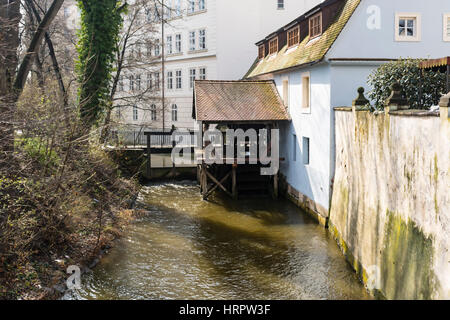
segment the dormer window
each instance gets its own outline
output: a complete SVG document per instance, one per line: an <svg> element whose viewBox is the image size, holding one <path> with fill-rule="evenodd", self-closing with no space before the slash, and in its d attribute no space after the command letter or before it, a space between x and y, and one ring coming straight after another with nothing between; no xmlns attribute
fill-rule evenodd
<svg viewBox="0 0 450 320"><path fill-rule="evenodd" d="M271 40L270 39L269 46L269 55L276 54L278 51L278 37L276 37Z"/></svg>
<svg viewBox="0 0 450 320"><path fill-rule="evenodd" d="M288 31L288 47L292 47L299 44L300 36L300 28L301 27L298 26L294 27L289 30Z"/></svg>
<svg viewBox="0 0 450 320"><path fill-rule="evenodd" d="M311 39L320 36L322 33L322 12L320 12L310 18L309 21L309 31L310 37Z"/></svg>
<svg viewBox="0 0 450 320"><path fill-rule="evenodd" d="M259 46L258 51L258 57L259 59L263 59L265 56L265 45L263 44Z"/></svg>

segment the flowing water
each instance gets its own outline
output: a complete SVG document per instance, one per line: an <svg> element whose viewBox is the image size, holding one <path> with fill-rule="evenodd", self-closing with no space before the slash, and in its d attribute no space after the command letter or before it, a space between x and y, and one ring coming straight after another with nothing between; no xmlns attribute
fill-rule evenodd
<svg viewBox="0 0 450 320"><path fill-rule="evenodd" d="M82 279L82 288L66 298L77 299L369 299L368 295L339 250L336 243L323 228L286 200L256 199L234 201L216 194L209 202L202 201L198 187L192 182L147 185L143 188L140 198L148 207L145 215L128 228L127 232L92 272L84 275Z"/></svg>

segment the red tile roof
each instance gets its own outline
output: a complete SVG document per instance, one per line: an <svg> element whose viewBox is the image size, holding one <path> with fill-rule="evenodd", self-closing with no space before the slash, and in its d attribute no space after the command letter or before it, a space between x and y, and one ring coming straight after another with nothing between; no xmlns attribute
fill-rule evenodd
<svg viewBox="0 0 450 320"><path fill-rule="evenodd" d="M195 80L194 97L194 117L197 121L214 122L232 122L273 121L290 120L289 116L281 98L273 81L223 81Z"/></svg>

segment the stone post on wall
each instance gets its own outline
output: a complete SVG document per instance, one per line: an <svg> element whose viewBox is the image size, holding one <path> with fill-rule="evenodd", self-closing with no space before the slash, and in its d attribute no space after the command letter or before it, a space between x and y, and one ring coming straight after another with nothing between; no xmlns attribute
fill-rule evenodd
<svg viewBox="0 0 450 320"><path fill-rule="evenodd" d="M442 120L443 121L447 122L450 117L450 91L448 94L444 95L441 99L439 104L440 110L440 116Z"/></svg>
<svg viewBox="0 0 450 320"><path fill-rule="evenodd" d="M370 111L370 102L364 95L364 91L366 90L362 87L359 87L357 91L358 91L358 96L352 103L352 108L353 112L366 111Z"/></svg>
<svg viewBox="0 0 450 320"><path fill-rule="evenodd" d="M385 112L387 115L391 111L406 110L411 109L407 100L403 98L402 89L399 83L397 82L391 86L391 94L386 101L385 106Z"/></svg>

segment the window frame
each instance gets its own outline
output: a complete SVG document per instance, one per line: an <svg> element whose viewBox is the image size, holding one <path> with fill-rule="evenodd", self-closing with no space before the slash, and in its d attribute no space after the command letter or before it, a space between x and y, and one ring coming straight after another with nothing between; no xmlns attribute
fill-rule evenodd
<svg viewBox="0 0 450 320"><path fill-rule="evenodd" d="M448 13L444 13L443 16L443 41L446 42L450 42L450 12Z"/></svg>
<svg viewBox="0 0 450 320"><path fill-rule="evenodd" d="M173 39L172 35L167 35L166 40L166 47L167 53L168 55L173 54Z"/></svg>
<svg viewBox="0 0 450 320"><path fill-rule="evenodd" d="M182 53L182 35L183 34L179 33L175 35L175 53Z"/></svg>
<svg viewBox="0 0 450 320"><path fill-rule="evenodd" d="M261 44L260 46L259 44L258 51L258 59L261 60L265 58L265 44Z"/></svg>
<svg viewBox="0 0 450 320"><path fill-rule="evenodd" d="M167 89L169 90L173 90L173 71L167 71Z"/></svg>
<svg viewBox="0 0 450 320"><path fill-rule="evenodd" d="M285 8L285 1L283 0L277 0L277 10L284 10Z"/></svg>
<svg viewBox="0 0 450 320"><path fill-rule="evenodd" d="M293 140L292 149L292 161L295 162L297 161L297 157L298 151L297 153L298 146L297 135L295 134L292 135Z"/></svg>
<svg viewBox="0 0 450 320"><path fill-rule="evenodd" d="M323 33L323 18L322 11L321 11L317 13L308 18L309 31L309 35L310 39L314 39L321 36ZM315 18L320 17L320 21L319 25L320 31L318 34L312 34L312 23Z"/></svg>
<svg viewBox="0 0 450 320"><path fill-rule="evenodd" d="M182 90L182 71L181 69L177 69L176 71L175 69L175 89L178 90Z"/></svg>
<svg viewBox="0 0 450 320"><path fill-rule="evenodd" d="M198 10L201 11L205 11L206 9L206 0L198 0ZM203 7L200 6L201 2L203 5Z"/></svg>
<svg viewBox="0 0 450 320"><path fill-rule="evenodd" d="M196 51L196 31L190 31L189 34L189 51L192 52Z"/></svg>
<svg viewBox="0 0 450 320"><path fill-rule="evenodd" d="M276 55L278 52L279 41L278 40L278 36L277 36L273 37L273 38L269 40L269 56ZM276 42L276 46L273 47L276 47L274 51L272 53L272 48L273 50L272 43L275 42Z"/></svg>
<svg viewBox="0 0 450 320"><path fill-rule="evenodd" d="M129 78L129 90L130 92L134 92L135 91L134 80L134 75L130 74L128 78Z"/></svg>
<svg viewBox="0 0 450 320"><path fill-rule="evenodd" d="M398 42L417 42L421 41L421 13L401 12L399 13L395 13L395 41ZM415 29L416 35L412 36L400 36L399 32L400 30L400 26L399 24L401 19L408 20L415 19Z"/></svg>
<svg viewBox="0 0 450 320"><path fill-rule="evenodd" d="M197 77L196 68L191 68L189 69L190 89L193 89L194 87L194 83Z"/></svg>
<svg viewBox="0 0 450 320"><path fill-rule="evenodd" d="M133 119L133 121L138 121L139 119L138 109L137 105L133 105L132 115Z"/></svg>
<svg viewBox="0 0 450 320"><path fill-rule="evenodd" d="M171 107L171 121L174 122L178 122L178 108L177 104L172 104Z"/></svg>
<svg viewBox="0 0 450 320"><path fill-rule="evenodd" d="M206 29L199 29L198 32L198 40L199 38L198 45L198 50L206 50L207 48L207 42ZM203 48L202 45L202 41L203 43ZM202 35L203 32L203 37Z"/></svg>
<svg viewBox="0 0 450 320"><path fill-rule="evenodd" d="M297 25L287 30L287 38L288 48L291 48L296 46L299 45L300 41L300 25ZM297 33L297 42L290 44L290 33L296 31ZM293 36L294 40L295 40L295 35Z"/></svg>
<svg viewBox="0 0 450 320"><path fill-rule="evenodd" d="M290 96L290 87L289 78L287 77L283 77L282 80L282 99L285 107L289 110Z"/></svg>
<svg viewBox="0 0 450 320"><path fill-rule="evenodd" d="M150 117L151 121L157 121L157 116L156 112L157 112L156 104L151 104L150 109Z"/></svg>
<svg viewBox="0 0 450 320"><path fill-rule="evenodd" d="M207 74L207 68L205 67L199 67L199 80L206 80ZM200 71L204 70L204 74L202 74L202 72Z"/></svg>
<svg viewBox="0 0 450 320"><path fill-rule="evenodd" d="M311 113L311 76L310 72L306 72L301 74L301 86L302 90L301 107L301 113L307 114ZM305 106L305 79L308 79L308 89L307 87L308 93L307 106Z"/></svg>
<svg viewBox="0 0 450 320"><path fill-rule="evenodd" d="M310 137L307 137L303 136L302 139L302 157L303 165L307 166L310 165L311 161L311 157L310 146L311 146L310 141Z"/></svg>

